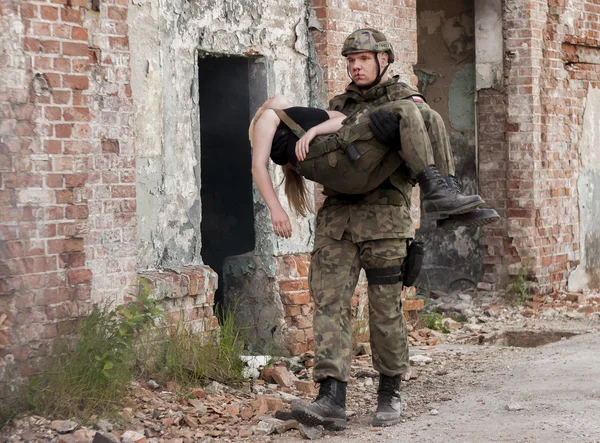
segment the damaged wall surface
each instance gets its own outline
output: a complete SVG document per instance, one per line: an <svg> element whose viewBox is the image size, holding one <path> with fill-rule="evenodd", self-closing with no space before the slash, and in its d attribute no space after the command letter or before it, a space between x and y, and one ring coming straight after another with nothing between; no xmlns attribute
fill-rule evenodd
<svg viewBox="0 0 600 443"><path fill-rule="evenodd" d="M254 2L177 1L169 2L139 0L132 3L129 19L131 30L132 59L133 97L138 112L135 119L137 162L139 268L176 267L182 264L200 264L202 208L200 198L200 185L202 178L200 163L201 151L200 104L203 100L198 91L198 57L238 56L260 58L257 62L264 64L264 97L254 97L251 113L270 95L281 92L294 104L307 105L310 97L307 58L309 51L307 38L308 12L304 2L291 2L283 6L271 1ZM308 251L310 241L310 218L293 217L294 238L290 240L275 239L270 228L270 218L259 196L255 192L256 250L268 255ZM276 168L272 171L275 184L281 182L281 172Z"/></svg>
<svg viewBox="0 0 600 443"><path fill-rule="evenodd" d="M600 90L596 87L590 87L587 92L581 139L581 169L577 184L579 199L580 233L580 263L569 277L568 286L569 290L578 290L588 288L600 288L600 226L598 222L600 216Z"/></svg>
<svg viewBox="0 0 600 443"><path fill-rule="evenodd" d="M472 1L453 2L450 6L446 1L430 0L417 3L419 60L414 69L419 81L419 87L431 107L443 116L456 162L456 176L462 183L465 194L477 193L475 122L475 59L474 14ZM435 221L423 219L417 235L426 241L425 267L419 283L421 291L439 290L453 292L476 287L482 276L483 271L481 257L480 231L475 228L463 228L450 232L437 229Z"/></svg>

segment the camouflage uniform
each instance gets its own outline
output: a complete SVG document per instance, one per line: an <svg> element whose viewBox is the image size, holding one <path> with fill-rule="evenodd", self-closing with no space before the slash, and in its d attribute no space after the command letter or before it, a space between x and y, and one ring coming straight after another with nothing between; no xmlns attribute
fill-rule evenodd
<svg viewBox="0 0 600 443"><path fill-rule="evenodd" d="M408 174L398 170L375 191L359 196L342 195L325 188L325 193L328 197L317 215L315 241L309 278L310 289L315 301L316 310L314 314L315 356L314 379L319 381L329 377L345 382L349 379L352 347L351 342L351 298L358 280L361 267L365 269L370 283L368 288L370 329L374 368L383 375L395 376L408 370L408 345L406 324L401 305L400 267L406 254L407 240L414 236L414 226L409 214L412 188ZM334 98L329 107L348 115L368 107L411 96L415 92L394 78L369 90L363 95L349 87L347 93Z"/></svg>
<svg viewBox="0 0 600 443"><path fill-rule="evenodd" d="M395 76L387 82L384 93L380 90L384 85L379 85L372 88L363 95L356 85L350 84L345 93L335 97L330 103L330 109L342 112L347 115L359 114L367 106L372 110L380 105L394 101L407 99L409 103L413 103L420 113L426 128L433 156L433 161L439 169L442 176L455 175L455 165L453 155L443 120L439 113L431 109L421 94L404 83L399 81L399 77ZM414 110L407 105L407 113L412 113L414 121L420 121L419 117L414 114ZM417 146L416 151L425 152L425 147ZM404 135L401 128L401 137Z"/></svg>

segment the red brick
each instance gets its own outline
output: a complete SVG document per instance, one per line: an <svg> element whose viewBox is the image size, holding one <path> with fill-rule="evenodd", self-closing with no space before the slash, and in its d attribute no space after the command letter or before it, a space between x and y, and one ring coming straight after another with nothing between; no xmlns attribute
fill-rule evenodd
<svg viewBox="0 0 600 443"><path fill-rule="evenodd" d="M116 185L111 187L112 198L134 198L136 195L136 185Z"/></svg>
<svg viewBox="0 0 600 443"><path fill-rule="evenodd" d="M48 54L59 54L60 52L60 43L59 41L51 40L44 40L40 41L40 46L41 52Z"/></svg>
<svg viewBox="0 0 600 443"><path fill-rule="evenodd" d="M68 8L61 8L61 18L63 22L70 22L74 23L81 24L82 21L81 14L80 10L76 9Z"/></svg>
<svg viewBox="0 0 600 443"><path fill-rule="evenodd" d="M34 34L39 37L50 37L52 34L51 29L51 25L48 23L34 21L32 22L33 30L33 34Z"/></svg>
<svg viewBox="0 0 600 443"><path fill-rule="evenodd" d="M59 190L55 191L55 195L56 203L59 204L72 204L73 202L73 194L72 190L68 189L66 190Z"/></svg>
<svg viewBox="0 0 600 443"><path fill-rule="evenodd" d="M73 125L71 124L59 124L55 125L55 137L60 138L70 138L72 133Z"/></svg>
<svg viewBox="0 0 600 443"><path fill-rule="evenodd" d="M284 293L280 296L284 305L288 304L291 305L302 305L308 303L311 299L309 292L298 292L294 293Z"/></svg>
<svg viewBox="0 0 600 443"><path fill-rule="evenodd" d="M50 6L40 6L40 10L41 16L44 20L52 21L56 21L58 18L58 8Z"/></svg>
<svg viewBox="0 0 600 443"><path fill-rule="evenodd" d="M44 109L44 116L46 120L51 121L60 121L62 118L62 113L61 108L58 107L46 106L42 109ZM56 142L60 144L60 143L61 142L57 141Z"/></svg>
<svg viewBox="0 0 600 443"><path fill-rule="evenodd" d="M58 23L56 23L52 25L52 33L54 37L64 39L70 39L71 37L71 26L66 24Z"/></svg>
<svg viewBox="0 0 600 443"><path fill-rule="evenodd" d="M64 254L65 256L64 263L70 268L77 268L84 267L86 262L86 254L84 253L73 253L69 254Z"/></svg>
<svg viewBox="0 0 600 443"><path fill-rule="evenodd" d="M80 40L87 41L88 39L88 31L86 28L80 27L73 27L72 30L72 39L75 40Z"/></svg>
<svg viewBox="0 0 600 443"><path fill-rule="evenodd" d="M84 250L84 240L79 238L72 238L68 239L47 240L48 252L50 254L55 254L67 252L79 252Z"/></svg>
<svg viewBox="0 0 600 443"><path fill-rule="evenodd" d="M75 285L85 283L91 283L92 279L92 271L87 269L78 269L76 270L68 270L67 275L68 283L71 285Z"/></svg>
<svg viewBox="0 0 600 443"><path fill-rule="evenodd" d="M87 219L89 215L88 205L77 205L75 206L68 206L66 209L66 219Z"/></svg>
<svg viewBox="0 0 600 443"><path fill-rule="evenodd" d="M105 139L107 140L102 140L102 152L105 153L112 153L119 154L120 151L119 144L118 140L110 139Z"/></svg>
<svg viewBox="0 0 600 443"><path fill-rule="evenodd" d="M91 151L91 146L89 142L83 141L64 141L64 154L72 154L76 155L89 154Z"/></svg>
<svg viewBox="0 0 600 443"><path fill-rule="evenodd" d="M128 37L109 37L109 45L111 49L124 50L128 50L129 48L129 44Z"/></svg>
<svg viewBox="0 0 600 443"><path fill-rule="evenodd" d="M128 10L127 7L123 7L107 6L107 15L109 19L119 21L125 21L127 18L127 14Z"/></svg>
<svg viewBox="0 0 600 443"><path fill-rule="evenodd" d="M70 73L71 71L71 60L68 58L55 58L53 62L54 70L66 73Z"/></svg>
<svg viewBox="0 0 600 443"><path fill-rule="evenodd" d="M284 280L279 282L279 287L280 291L299 291L304 289L308 289L308 284L307 280L303 279L304 280Z"/></svg>
<svg viewBox="0 0 600 443"><path fill-rule="evenodd" d="M56 104L67 104L70 102L71 98L71 92L69 91L52 91L52 95L53 103Z"/></svg>
<svg viewBox="0 0 600 443"><path fill-rule="evenodd" d="M65 121L89 121L90 119L89 108L83 107L77 107L75 108L64 108L63 112L63 116Z"/></svg>
<svg viewBox="0 0 600 443"><path fill-rule="evenodd" d="M22 3L20 6L21 17L25 19L33 18L37 18L39 13L38 5L37 5Z"/></svg>
<svg viewBox="0 0 600 443"><path fill-rule="evenodd" d="M88 45L85 43L63 42L63 54L67 56L88 56Z"/></svg>
<svg viewBox="0 0 600 443"><path fill-rule="evenodd" d="M52 188L62 188L63 186L63 175L61 174L47 174L45 177L45 183L47 187Z"/></svg>
<svg viewBox="0 0 600 443"><path fill-rule="evenodd" d="M64 175L65 183L65 187L69 188L78 187L84 186L86 182L88 177L88 173L78 173L76 174L66 174Z"/></svg>
<svg viewBox="0 0 600 443"><path fill-rule="evenodd" d="M35 52L39 52L41 47L40 42L37 38L26 37L23 39L24 49L27 51Z"/></svg>

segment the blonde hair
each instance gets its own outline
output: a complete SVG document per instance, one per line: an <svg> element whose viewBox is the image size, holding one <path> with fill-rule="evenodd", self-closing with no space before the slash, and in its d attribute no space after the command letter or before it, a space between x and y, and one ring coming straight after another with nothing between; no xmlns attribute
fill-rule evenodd
<svg viewBox="0 0 600 443"><path fill-rule="evenodd" d="M303 177L297 172L295 168L284 165L282 167L284 178L284 191L285 193L291 208L297 213L304 216L309 212L313 212L309 200L305 181ZM248 133L251 147L254 148L253 140L256 123L263 113L268 102L267 100L257 111L250 123Z"/></svg>
<svg viewBox="0 0 600 443"><path fill-rule="evenodd" d="M284 191L288 199L290 206L300 215L304 216L309 212L313 212L309 201L307 188L306 187L306 183L303 177L292 167L283 166L284 178Z"/></svg>

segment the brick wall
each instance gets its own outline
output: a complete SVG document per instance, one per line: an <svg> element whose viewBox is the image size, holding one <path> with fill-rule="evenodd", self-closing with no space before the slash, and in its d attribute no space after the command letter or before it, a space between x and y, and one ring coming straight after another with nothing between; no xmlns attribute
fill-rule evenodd
<svg viewBox="0 0 600 443"><path fill-rule="evenodd" d="M121 299L135 279L135 173L130 131L132 109L129 84L127 29L127 0L100 2L99 11L91 11L86 0L19 1L1 0L0 5L2 44L0 82L0 170L2 174L0 187L0 362L17 360L24 376L37 372L46 362L54 337L73 333L76 318L87 313L92 302L106 297Z"/></svg>
<svg viewBox="0 0 600 443"><path fill-rule="evenodd" d="M311 5L322 26L322 31L314 30L312 35L317 53L317 60L323 71L324 85L330 96L343 92L349 82L345 61L341 55L342 46L345 39L350 33L359 28L372 27L382 31L392 43L395 50L396 60L390 69L395 74L399 74L404 81L409 81L416 85L412 67L417 60L416 15L416 0L380 0L376 2L363 2L355 0L311 0Z"/></svg>
<svg viewBox="0 0 600 443"><path fill-rule="evenodd" d="M598 63L580 63L578 58L598 54L599 12L596 2L578 1L568 5L563 1L506 2L504 12L504 27L506 82L505 97L495 91L482 91L479 96L479 131L486 136L480 140L480 159L481 187L484 198L505 217L504 226L485 229L486 263L486 280L499 282L500 276L506 272L512 276L527 269L534 280L534 290L541 293L564 287L570 272L579 261L579 216L577 181L580 164L579 147L588 85L597 86L600 73ZM572 16L573 21L558 19ZM502 125L505 129L505 138L502 137Z"/></svg>

